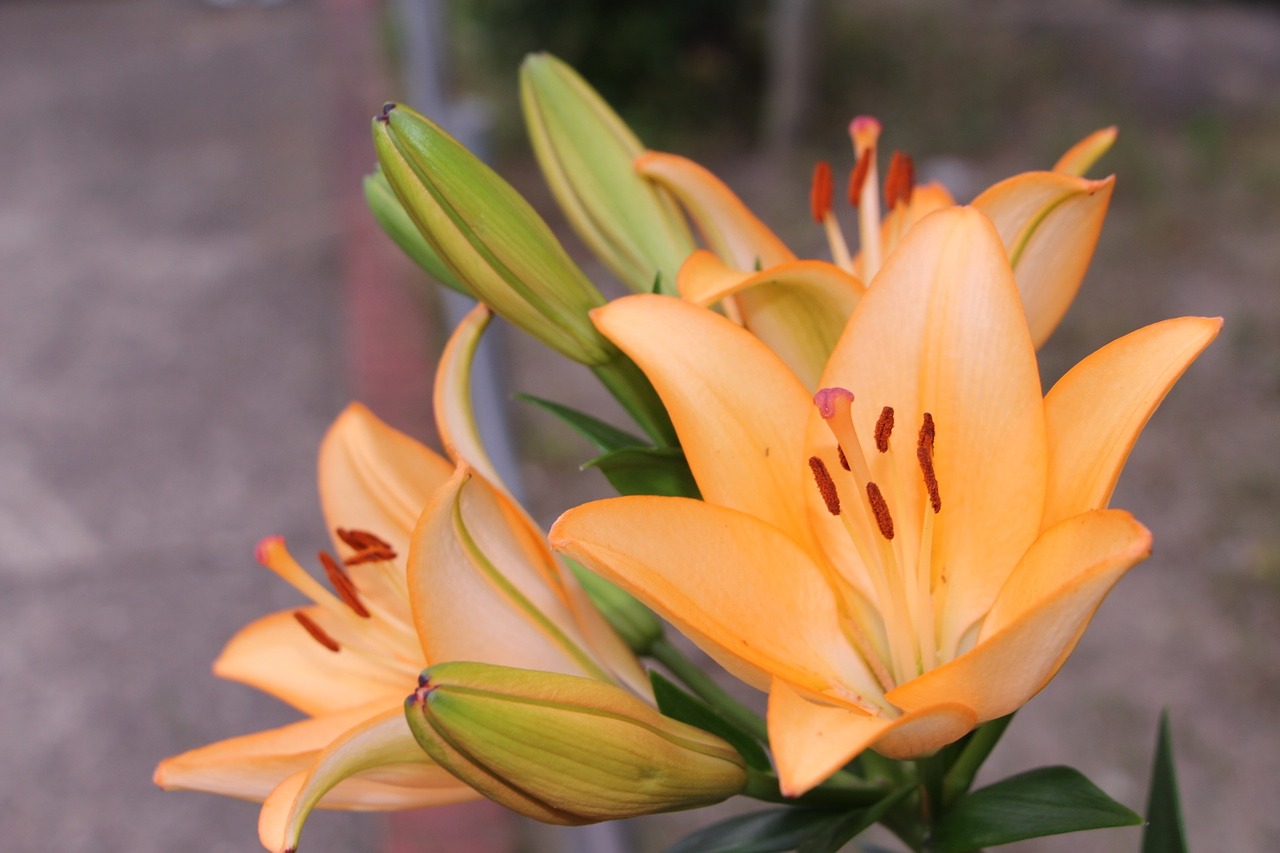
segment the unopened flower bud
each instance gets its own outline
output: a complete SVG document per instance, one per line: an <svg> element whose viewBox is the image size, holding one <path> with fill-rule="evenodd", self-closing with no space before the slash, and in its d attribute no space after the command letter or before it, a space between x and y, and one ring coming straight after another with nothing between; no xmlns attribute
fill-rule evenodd
<svg viewBox="0 0 1280 853"><path fill-rule="evenodd" d="M704 806L740 793L746 782L745 766L737 751L716 736L664 716L622 689L593 679L467 662L438 664L422 673L420 688L406 700L406 716L416 739L433 760L480 792L515 811L548 823L575 825Z"/></svg>
<svg viewBox="0 0 1280 853"><path fill-rule="evenodd" d="M547 53L527 55L520 72L521 101L531 142L546 180L572 226L585 243L632 289L643 293L652 290L656 277L660 291L675 295L676 274L682 261L696 249L691 233L675 201L664 188L638 174L632 164L645 148L609 105L572 68Z"/></svg>
<svg viewBox="0 0 1280 853"><path fill-rule="evenodd" d="M505 318L568 357L587 365L601 365L617 356L617 349L594 328L587 313L605 300L568 255L544 221L510 185L432 121L406 107L389 103L373 122L373 136L380 165L388 183L436 256L470 293Z"/></svg>

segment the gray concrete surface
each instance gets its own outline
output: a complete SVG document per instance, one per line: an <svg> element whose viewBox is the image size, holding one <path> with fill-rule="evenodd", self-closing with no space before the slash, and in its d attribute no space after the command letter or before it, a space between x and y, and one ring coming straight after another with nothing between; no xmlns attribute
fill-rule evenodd
<svg viewBox="0 0 1280 853"><path fill-rule="evenodd" d="M258 536L281 532L305 552L324 541L314 488L314 446L346 396L339 229L328 144L330 95L316 2L219 11L191 0L48 2L0 2L0 685L0 851L255 851L256 807L207 795L162 793L149 782L156 760L200 743L294 719L280 704L210 676L209 663L228 636L255 615L296 603L294 594L251 559ZM1194 849L1242 851L1280 850L1280 821L1270 799L1280 760L1280 453L1280 192L1274 158L1280 141L1276 16L1265 12L1164 10L1150 18L1097 1L1069 21L1050 15L1022 24L1035 39L1057 27L1062 72L1110 109L1123 128L1116 202L1082 297L1044 356L1051 374L1106 341L1143 323L1182 313L1226 314L1227 330L1151 424L1115 499L1155 530L1156 556L1120 584L1058 680L1020 714L991 768L1006 774L1044 763L1075 763L1115 796L1140 807L1157 712L1170 705ZM586 452L537 414L526 414L517 432L540 461L525 468L536 512L547 521L571 501L604 493L595 476L575 477L572 467ZM817 237L803 216L805 191L754 184L758 162L716 165L797 247ZM599 395L566 387L540 349L512 339L513 387L590 407ZM366 817L324 814L308 828L306 853L377 850L381 823ZM1192 114L1221 107L1225 148L1205 162L1222 173L1208 185L1197 175L1205 150L1144 112L1148 107ZM639 820L631 833L649 850L709 818L699 814ZM1120 831L1008 849L1134 851L1136 833ZM981 165L982 180L1033 165L1021 137L1009 131L1014 161ZM534 176L515 176L545 210L548 199ZM1066 111L1073 128L1094 117Z"/></svg>
<svg viewBox="0 0 1280 853"><path fill-rule="evenodd" d="M229 13L174 0L101 3L7 3L0 6L0 478L0 750L0 849L7 851L246 851L256 848L256 806L209 796L163 793L150 784L151 768L166 754L294 718L278 703L211 677L209 661L236 628L264 611L294 604L292 591L252 560L255 537L277 531L313 550L323 534L314 487L314 452L327 421L344 401L334 214L329 201L325 106L315 10L303 4ZM368 824L345 817L327 820L309 850L369 850Z"/></svg>

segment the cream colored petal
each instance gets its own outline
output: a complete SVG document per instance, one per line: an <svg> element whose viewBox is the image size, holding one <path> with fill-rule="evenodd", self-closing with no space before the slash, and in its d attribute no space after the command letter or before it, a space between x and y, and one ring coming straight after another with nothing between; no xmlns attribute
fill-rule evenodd
<svg viewBox="0 0 1280 853"><path fill-rule="evenodd" d="M527 527L523 513L464 465L427 505L415 533L409 559L409 588L413 612L424 653L429 661L466 660L538 670L609 679L607 671L591 652L577 625L566 593L566 580L538 531Z"/></svg>
<svg viewBox="0 0 1280 853"><path fill-rule="evenodd" d="M727 264L742 270L764 268L795 260L795 256L770 229L754 215L728 187L710 172L693 161L674 155L650 151L637 158L634 166L640 174L660 184L672 193L686 209L709 245Z"/></svg>
<svg viewBox="0 0 1280 853"><path fill-rule="evenodd" d="M1075 144L1054 164L1052 171L1074 176L1083 176L1113 145L1119 132L1114 125L1093 132Z"/></svg>
<svg viewBox="0 0 1280 853"><path fill-rule="evenodd" d="M975 720L972 710L956 703L945 703L894 718L871 716L849 707L795 688L781 680L775 680L770 691L768 710L769 741L774 752L781 790L786 796L799 796L816 786L866 748L871 747L890 757L903 759L923 756L958 739L973 728Z"/></svg>
<svg viewBox="0 0 1280 853"><path fill-rule="evenodd" d="M251 800L261 801L279 784L293 774L306 769L326 746L352 728L391 707L398 707L398 700L388 702L366 704L354 709L309 719L282 727L224 740L166 759L159 764L154 775L154 783L167 790L194 790Z"/></svg>
<svg viewBox="0 0 1280 853"><path fill-rule="evenodd" d="M477 304L458 325L450 337L441 356L436 375L433 405L439 434L446 451L455 461L464 461L493 485L510 494L485 450L475 419L471 390L471 368L479 342L493 314L486 305Z"/></svg>
<svg viewBox="0 0 1280 853"><path fill-rule="evenodd" d="M555 548L637 596L735 674L754 685L767 689L772 675L817 691L842 690L877 701L880 691L841 630L836 600L820 569L793 541L766 523L742 513L692 499L639 496L599 501L569 510L554 525L549 536Z"/></svg>
<svg viewBox="0 0 1280 853"><path fill-rule="evenodd" d="M406 664L402 667L346 649L334 653L313 639L289 610L275 613L250 623L232 638L214 663L213 672L220 677L253 686L310 715L330 714L363 704L380 697L396 698L405 692L406 676L411 679L422 664ZM320 608L310 607L301 609L314 619L322 618Z"/></svg>
<svg viewBox="0 0 1280 853"><path fill-rule="evenodd" d="M974 709L980 723L1013 712L1043 688L1063 664L1104 597L1127 570L1150 553L1150 534L1126 513L1101 510L1064 521L1046 531L1028 551L999 596L974 648L956 659L890 691L888 699L908 711L945 701L958 702Z"/></svg>
<svg viewBox="0 0 1280 853"><path fill-rule="evenodd" d="M1012 263L1035 345L1041 346L1055 329L1075 297L1093 254L1114 187L1114 178L1092 181L1055 172L1028 172L1002 181L982 193L972 204L991 218L1002 238Z"/></svg>
<svg viewBox="0 0 1280 853"><path fill-rule="evenodd" d="M1078 513L1107 506L1123 466L1143 427L1175 382L1218 333L1222 324L1221 318L1181 318L1156 323L1118 339L1084 359L1057 382L1044 401L1049 444L1049 482L1043 523L1045 527Z"/></svg>
<svg viewBox="0 0 1280 853"><path fill-rule="evenodd" d="M453 466L419 442L385 424L361 404L351 404L337 419L322 442L319 455L319 487L325 518L331 529L339 527L369 531L390 543L397 554L403 556L407 551L410 533L429 495L451 475ZM345 555L353 552L338 542L339 551Z"/></svg>
<svg viewBox="0 0 1280 853"><path fill-rule="evenodd" d="M989 608L997 592L1038 531L1045 486L1045 445L1042 398L1034 353L1015 287L998 235L984 215L970 208L950 208L927 217L910 230L858 305L821 384L846 388L855 394L853 412L863 451L888 499L896 533L897 560L915 569L926 497L916 452L922 413L930 412L937 430L934 463L942 499L931 550L936 606L942 608L940 642L944 654ZM871 440L883 406L893 406L896 426L889 442L891 454L881 457ZM834 458L834 441L815 409L808 430L811 452ZM830 519L821 531L830 552L837 558L844 529ZM860 492L837 471L837 483L852 502L860 499Z"/></svg>
<svg viewBox="0 0 1280 853"><path fill-rule="evenodd" d="M671 416L692 471L705 500L754 515L781 529L805 547L813 542L801 494L815 489L809 475L802 443L804 423L811 406L810 395L792 372L753 335L712 312L670 297L639 295L621 298L592 313L598 328L638 364L653 384Z"/></svg>
<svg viewBox="0 0 1280 853"><path fill-rule="evenodd" d="M401 708L397 707L367 720L344 733L319 753L310 768L283 781L265 800L259 819L259 837L264 847L277 853L296 850L303 823L317 805L354 809L402 809L455 802L476 797L475 792L432 763L413 738ZM412 764L416 769L401 774L397 784L350 778L365 772L389 766L400 768ZM334 791L333 799L325 796Z"/></svg>
<svg viewBox="0 0 1280 853"><path fill-rule="evenodd" d="M708 306L734 295L759 294L757 299L739 301L744 325L775 352L808 387L815 388L822 370L853 309L865 288L860 280L832 264L819 261L798 261L782 264L757 273L736 272L709 252L701 251L691 256L681 268L678 284L682 298L699 305Z"/></svg>

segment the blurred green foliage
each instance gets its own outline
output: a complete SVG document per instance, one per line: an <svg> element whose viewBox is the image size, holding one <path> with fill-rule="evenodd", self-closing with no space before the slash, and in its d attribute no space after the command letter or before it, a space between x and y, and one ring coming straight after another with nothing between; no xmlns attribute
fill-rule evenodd
<svg viewBox="0 0 1280 853"><path fill-rule="evenodd" d="M490 83L484 86L487 93L503 93L500 115L514 118L515 72L525 53L549 51L576 68L625 118L642 139L655 147L669 147L695 130L698 135L724 138L744 134L751 138L758 123L764 67L764 19L767 4L760 0L537 0L454 0L451 9L459 41L454 45Z"/></svg>

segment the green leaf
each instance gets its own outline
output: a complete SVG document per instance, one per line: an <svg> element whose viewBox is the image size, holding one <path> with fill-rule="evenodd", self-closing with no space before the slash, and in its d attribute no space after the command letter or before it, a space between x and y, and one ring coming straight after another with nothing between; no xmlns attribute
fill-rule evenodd
<svg viewBox="0 0 1280 853"><path fill-rule="evenodd" d="M528 394L516 393L517 398L530 403L558 417L594 446L599 451L606 454L612 451L630 447L645 447L645 441L592 416L564 405Z"/></svg>
<svg viewBox="0 0 1280 853"><path fill-rule="evenodd" d="M742 815L713 824L686 837L668 849L667 853L778 853L795 850L808 839L845 817L844 813L825 810L782 808Z"/></svg>
<svg viewBox="0 0 1280 853"><path fill-rule="evenodd" d="M1142 853L1188 853L1177 782L1167 708L1161 715L1151 782L1146 811L1147 825L1143 833Z"/></svg>
<svg viewBox="0 0 1280 853"><path fill-rule="evenodd" d="M834 853L858 835L876 823L904 797L912 791L914 786L905 786L890 794L874 804L840 814L839 820L823 826L798 846L797 853Z"/></svg>
<svg viewBox="0 0 1280 853"><path fill-rule="evenodd" d="M1142 824L1142 818L1104 793L1079 772L1069 767L1056 766L1036 769L1014 776L964 796L946 811L935 827L935 844L941 853L961 853L1026 839L1099 828Z"/></svg>
<svg viewBox="0 0 1280 853"><path fill-rule="evenodd" d="M659 673L651 670L649 674L658 708L664 715L717 735L729 743L738 751L749 766L755 769L765 771L771 770L771 764L765 751L751 735L715 712L708 704L686 692Z"/></svg>
<svg viewBox="0 0 1280 853"><path fill-rule="evenodd" d="M596 468L602 472L614 488L622 495L656 495L699 498L700 494L682 450L677 448L624 447L604 454L585 463L582 468Z"/></svg>
<svg viewBox="0 0 1280 853"><path fill-rule="evenodd" d="M871 805L849 810L833 810L802 808L773 809L734 817L702 829L676 843L666 853L781 853L794 850L800 853L834 853L860 833L878 821L912 789L908 786L897 790Z"/></svg>

